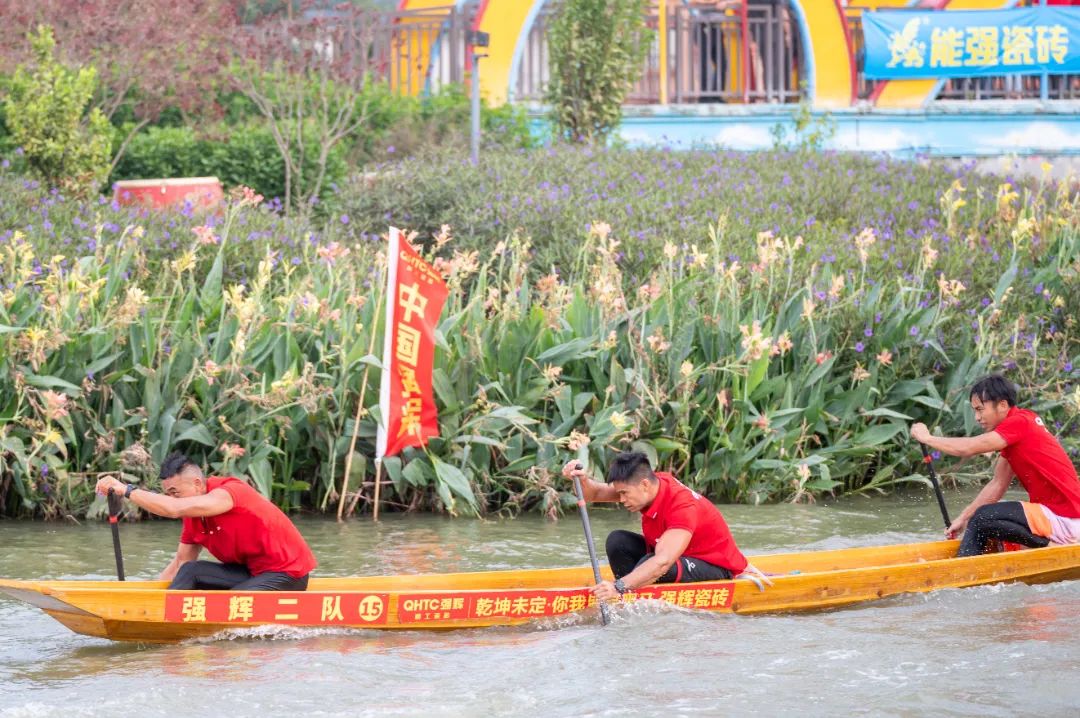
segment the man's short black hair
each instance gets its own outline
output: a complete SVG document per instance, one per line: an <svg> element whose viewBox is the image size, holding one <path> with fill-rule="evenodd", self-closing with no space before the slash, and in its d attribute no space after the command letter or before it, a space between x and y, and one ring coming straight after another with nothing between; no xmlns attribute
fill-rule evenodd
<svg viewBox="0 0 1080 718"><path fill-rule="evenodd" d="M640 481L646 479L652 481L657 481L647 456L641 452L623 452L618 454L610 466L607 477L607 483Z"/></svg>
<svg viewBox="0 0 1080 718"><path fill-rule="evenodd" d="M969 399L978 398L984 403L996 403L1000 401L1006 401L1011 408L1017 405L1017 391L1014 385L999 374L992 374L979 379L971 388Z"/></svg>
<svg viewBox="0 0 1080 718"><path fill-rule="evenodd" d="M180 451L176 451L171 453L166 457L161 466L159 477L162 481L166 480L181 473L186 467L193 466L199 469L199 466L186 455Z"/></svg>

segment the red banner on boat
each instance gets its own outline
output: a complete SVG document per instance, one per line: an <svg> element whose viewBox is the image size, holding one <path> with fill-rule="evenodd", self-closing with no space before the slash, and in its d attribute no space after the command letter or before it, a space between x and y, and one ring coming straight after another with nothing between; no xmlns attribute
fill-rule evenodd
<svg viewBox="0 0 1080 718"><path fill-rule="evenodd" d="M196 623L257 624L267 623L305 625L382 625L387 623L389 599L387 594L282 592L234 593L215 591L211 592L170 592L166 594L165 620L171 622Z"/></svg>
<svg viewBox="0 0 1080 718"><path fill-rule="evenodd" d="M426 263L412 248L397 228L391 228L388 258L384 344L380 398L382 421L378 427L376 459L397 454L406 447L423 445L428 438L439 434L437 412L432 389L432 374L435 344L435 330L448 290L440 274Z"/></svg>

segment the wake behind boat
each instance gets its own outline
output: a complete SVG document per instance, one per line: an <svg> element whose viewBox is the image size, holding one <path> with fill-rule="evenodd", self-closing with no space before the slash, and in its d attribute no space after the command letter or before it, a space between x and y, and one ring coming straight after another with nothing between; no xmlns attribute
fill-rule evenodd
<svg viewBox="0 0 1080 718"><path fill-rule="evenodd" d="M120 641L169 643L248 626L269 625L426 630L514 625L545 617L561 616L587 610L596 603L588 588L593 578L590 567L556 569L312 579L306 592L168 591L164 581L32 581L0 580L0 591L39 608L77 633ZM629 592L623 601L661 600L686 609L739 614L776 613L819 610L871 601L894 595L1017 581L1034 584L1080 578L1080 544L956 558L958 541L943 541L827 551L754 556L755 566L772 575L773 585L762 587L750 579L655 585Z"/></svg>

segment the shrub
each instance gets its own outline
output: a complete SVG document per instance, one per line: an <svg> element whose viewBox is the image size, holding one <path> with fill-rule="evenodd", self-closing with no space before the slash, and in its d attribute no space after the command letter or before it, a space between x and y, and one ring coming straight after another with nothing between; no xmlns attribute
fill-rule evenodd
<svg viewBox="0 0 1080 718"><path fill-rule="evenodd" d="M87 111L96 87L96 72L91 66L74 70L63 66L55 59L55 43L50 27L40 26L37 33L29 37L35 61L30 67L20 66L12 77L5 103L5 122L10 134L10 142L23 149L27 167L50 186L82 193L97 191L109 172L111 126L98 108Z"/></svg>
<svg viewBox="0 0 1080 718"><path fill-rule="evenodd" d="M201 131L188 127L153 127L135 136L113 172L112 180L204 176L217 176L227 186L246 185L267 197L282 197L284 192L284 172L283 161L269 129L259 124L232 126L218 124ZM332 183L341 182L346 175L345 148L339 148L330 155L327 165L329 181L323 191L323 197L332 195ZM314 172L315 147L312 140L305 156L304 171Z"/></svg>
<svg viewBox="0 0 1080 718"><path fill-rule="evenodd" d="M547 91L553 123L564 138L572 141L602 139L617 125L621 116L623 100L639 74L651 41L651 32L644 27L644 20L649 3L644 0L566 0L560 4L548 30L551 76Z"/></svg>

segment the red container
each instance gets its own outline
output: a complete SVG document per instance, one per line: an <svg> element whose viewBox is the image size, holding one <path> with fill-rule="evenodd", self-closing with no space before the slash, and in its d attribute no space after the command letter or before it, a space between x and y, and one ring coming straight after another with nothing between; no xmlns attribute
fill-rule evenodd
<svg viewBox="0 0 1080 718"><path fill-rule="evenodd" d="M189 201L195 206L204 207L214 207L222 201L223 193L220 181L215 177L198 178L158 179L117 181L113 186L115 200L121 205L141 204L159 209Z"/></svg>

